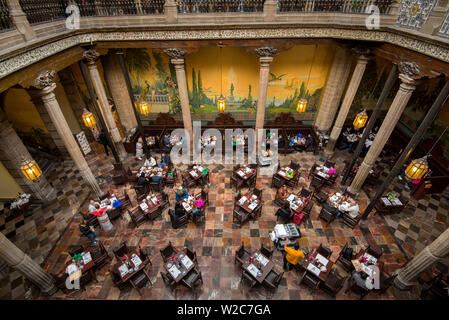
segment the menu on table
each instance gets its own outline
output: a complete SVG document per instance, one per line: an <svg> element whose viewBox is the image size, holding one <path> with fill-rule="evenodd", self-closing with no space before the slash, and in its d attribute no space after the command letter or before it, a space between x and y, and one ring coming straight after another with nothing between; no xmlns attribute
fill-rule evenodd
<svg viewBox="0 0 449 320"><path fill-rule="evenodd" d="M264 255L260 254L258 254L256 259L264 266L266 266L269 261Z"/></svg>
<svg viewBox="0 0 449 320"><path fill-rule="evenodd" d="M291 202L291 201L295 200L296 196L294 194L290 194L287 199L287 201Z"/></svg>
<svg viewBox="0 0 449 320"><path fill-rule="evenodd" d="M255 265L251 263L248 267L247 269L254 277L258 277L260 271L259 270Z"/></svg>
<svg viewBox="0 0 449 320"><path fill-rule="evenodd" d="M193 170L189 172L191 173L190 174L195 177L197 176L197 173Z"/></svg>
<svg viewBox="0 0 449 320"><path fill-rule="evenodd" d="M317 174L322 177L325 178L329 177L328 176L328 175L320 171L318 171Z"/></svg>
<svg viewBox="0 0 449 320"><path fill-rule="evenodd" d="M328 263L328 259L327 259L323 256L321 254L317 254L316 259L318 259L319 262L324 266L326 266Z"/></svg>
<svg viewBox="0 0 449 320"><path fill-rule="evenodd" d="M146 211L148 209L148 205L144 202L143 201L140 205L141 209L144 211Z"/></svg>
<svg viewBox="0 0 449 320"><path fill-rule="evenodd" d="M92 258L90 252L85 252L85 253L83 252L82 254L83 262L85 265L89 263L91 260L92 262Z"/></svg>
<svg viewBox="0 0 449 320"><path fill-rule="evenodd" d="M381 198L383 202L386 206L390 206L391 204L389 200L387 198L383 197Z"/></svg>
<svg viewBox="0 0 449 320"><path fill-rule="evenodd" d="M321 271L320 269L311 263L309 263L307 267L307 270L311 271L311 272L317 276L319 276L319 275Z"/></svg>
<svg viewBox="0 0 449 320"><path fill-rule="evenodd" d="M240 204L241 205L242 205L246 202L247 198L248 197L244 196L239 200Z"/></svg>
<svg viewBox="0 0 449 320"><path fill-rule="evenodd" d="M174 278L176 279L181 273L181 271L175 266L177 265L172 265L168 270L173 277Z"/></svg>
<svg viewBox="0 0 449 320"><path fill-rule="evenodd" d="M78 269L76 265L72 263L73 264L68 265L66 269L66 271L69 275L77 271L78 271Z"/></svg>
<svg viewBox="0 0 449 320"><path fill-rule="evenodd" d="M193 262L188 258L190 257L184 256L181 258L181 262L187 270L188 269L193 265Z"/></svg>
<svg viewBox="0 0 449 320"><path fill-rule="evenodd" d="M184 202L183 201L183 205L186 211L187 210L188 211L192 209L190 205L188 203Z"/></svg>
<svg viewBox="0 0 449 320"><path fill-rule="evenodd" d="M367 253L365 253L363 257L369 262L373 264L377 264L377 259L371 255Z"/></svg>
<svg viewBox="0 0 449 320"><path fill-rule="evenodd" d="M243 171L240 170L236 173L240 175L238 176L244 177L245 175Z"/></svg>
<svg viewBox="0 0 449 320"><path fill-rule="evenodd" d="M286 175L286 173L282 170L280 171L279 172L280 175L285 177Z"/></svg>
<svg viewBox="0 0 449 320"><path fill-rule="evenodd" d="M390 200L393 205L397 205L398 206L402 205L402 202L398 199L392 199L394 200Z"/></svg>
<svg viewBox="0 0 449 320"><path fill-rule="evenodd" d="M131 260L137 269L139 267L142 262L140 258L135 254L133 254L131 258Z"/></svg>
<svg viewBox="0 0 449 320"><path fill-rule="evenodd" d="M120 273L121 277L123 277L129 273L129 270L126 264L122 264L118 269Z"/></svg>
<svg viewBox="0 0 449 320"><path fill-rule="evenodd" d="M292 203L290 203L290 206L292 210L297 210L298 208L298 206L296 204Z"/></svg>

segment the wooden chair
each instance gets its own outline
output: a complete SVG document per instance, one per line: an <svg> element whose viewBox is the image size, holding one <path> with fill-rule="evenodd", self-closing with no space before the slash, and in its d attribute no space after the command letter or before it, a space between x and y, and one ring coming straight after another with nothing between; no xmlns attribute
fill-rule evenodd
<svg viewBox="0 0 449 320"><path fill-rule="evenodd" d="M177 174L176 169L174 169L170 172L173 172L173 178L168 178L167 176L165 183L167 187L174 187L175 184L177 180Z"/></svg>
<svg viewBox="0 0 449 320"><path fill-rule="evenodd" d="M110 195L107 191L106 193L100 196L99 195L99 200L102 201L110 197Z"/></svg>
<svg viewBox="0 0 449 320"><path fill-rule="evenodd" d="M182 284L184 285L191 290L194 291L196 286L199 282L203 283L203 281L201 271L198 270L196 266L187 274L187 276L182 279Z"/></svg>
<svg viewBox="0 0 449 320"><path fill-rule="evenodd" d="M241 225L250 219L250 215L247 211L240 208L238 208L234 207L233 214L233 223L236 219Z"/></svg>
<svg viewBox="0 0 449 320"><path fill-rule="evenodd" d="M262 243L261 245L260 252L265 256L268 258L271 258L273 254L273 250L267 247Z"/></svg>
<svg viewBox="0 0 449 320"><path fill-rule="evenodd" d="M141 290L146 286L149 281L150 285L152 285L151 279L145 270L145 269L143 269L131 278L130 281L131 285L138 291L140 295L142 295L142 291Z"/></svg>
<svg viewBox="0 0 449 320"><path fill-rule="evenodd" d="M344 269L348 272L352 272L354 268L354 267L351 261L352 260L355 258L355 254L352 252L349 257L347 252L348 248L349 248L347 242L340 252L336 262L340 262Z"/></svg>
<svg viewBox="0 0 449 320"><path fill-rule="evenodd" d="M138 199L143 196L145 197L148 192L147 193L147 188L146 184L145 186L137 185L137 184L133 186L133 187L136 193L136 196Z"/></svg>
<svg viewBox="0 0 449 320"><path fill-rule="evenodd" d="M124 194L121 198L120 196L119 199L121 202L121 206L120 208L122 209L131 205L131 202L128 194L126 190L126 189L122 192L124 192Z"/></svg>
<svg viewBox="0 0 449 320"><path fill-rule="evenodd" d="M306 271L301 281L301 283L307 285L311 290L312 295L319 286L320 286L321 282L321 280L312 274Z"/></svg>
<svg viewBox="0 0 449 320"><path fill-rule="evenodd" d="M300 192L299 196L302 197L304 197L310 199L313 197L313 192L303 187Z"/></svg>
<svg viewBox="0 0 449 320"><path fill-rule="evenodd" d="M253 194L257 196L258 199L262 199L262 190L261 190L257 188L256 187L253 191Z"/></svg>
<svg viewBox="0 0 449 320"><path fill-rule="evenodd" d="M321 190L319 190L318 193L316 192L313 193L313 198L316 199L318 203L322 204L322 203L326 202L329 197L329 195L323 191Z"/></svg>
<svg viewBox="0 0 449 320"><path fill-rule="evenodd" d="M230 178L230 182L231 188L236 188L236 190L239 190L243 185L244 181L238 177L234 175L233 174Z"/></svg>
<svg viewBox="0 0 449 320"><path fill-rule="evenodd" d="M139 206L136 207L129 210L128 208L128 214L130 215L131 219L136 226L137 227L139 227L139 225L146 221L147 218L146 217L141 210Z"/></svg>
<svg viewBox="0 0 449 320"><path fill-rule="evenodd" d="M252 289L257 283L257 282L247 271L243 270L242 269L241 282L241 283L246 282L249 284L250 289Z"/></svg>
<svg viewBox="0 0 449 320"><path fill-rule="evenodd" d="M391 275L387 273L381 272L380 277L380 284L379 289L373 289L373 291L379 295L380 295L386 292L388 289L393 283L395 278L396 278L397 274L393 275Z"/></svg>
<svg viewBox="0 0 449 320"><path fill-rule="evenodd" d="M251 257L251 253L247 250L244 247L243 242L242 245L236 250L235 255L235 261L234 259L235 264L238 263L241 265L242 265L244 261L246 261Z"/></svg>
<svg viewBox="0 0 449 320"><path fill-rule="evenodd" d="M328 168L333 167L335 167L335 162L328 159L327 161L326 159L324 166Z"/></svg>
<svg viewBox="0 0 449 320"><path fill-rule="evenodd" d="M128 166L128 168L126 172L127 174L126 178L128 182L133 183L137 183L138 179L137 175L137 171L132 171Z"/></svg>
<svg viewBox="0 0 449 320"><path fill-rule="evenodd" d="M161 193L162 192L164 187L165 187L165 183L164 180L159 180L161 181L157 182L150 181L149 185L149 189L154 193L157 192Z"/></svg>
<svg viewBox="0 0 449 320"><path fill-rule="evenodd" d="M318 254L319 254L328 259L329 259L332 254L332 250L329 248L320 244L319 248L317 250Z"/></svg>
<svg viewBox="0 0 449 320"><path fill-rule="evenodd" d="M79 212L86 221L87 226L91 227L91 226L95 228L95 227L99 226L99 222L97 216L94 215L86 212Z"/></svg>
<svg viewBox="0 0 449 320"><path fill-rule="evenodd" d="M51 275L54 281L55 286L64 293L68 295L69 291L66 285L66 280L68 275L64 273L64 274L60 276L51 273Z"/></svg>
<svg viewBox="0 0 449 320"><path fill-rule="evenodd" d="M198 264L197 256L196 252L191 250L190 248L186 247L185 250L187 257L189 257L190 260L196 264Z"/></svg>
<svg viewBox="0 0 449 320"><path fill-rule="evenodd" d="M321 284L321 289L325 292L333 297L335 297L338 292L340 291L348 277L341 277L338 273L337 269L333 268L327 277L325 282Z"/></svg>
<svg viewBox="0 0 449 320"><path fill-rule="evenodd" d="M205 206L208 205L209 205L208 192L207 192L203 189L202 188L201 193L195 195L195 198L201 197L201 198L203 201Z"/></svg>
<svg viewBox="0 0 449 320"><path fill-rule="evenodd" d="M328 226L334 219L335 221L335 216L330 212L326 210L327 209L323 207L320 212L319 217L320 219L324 220L327 224Z"/></svg>
<svg viewBox="0 0 449 320"><path fill-rule="evenodd" d="M162 278L165 285L171 289L173 291L177 285L177 284L170 274L168 272L166 273L160 272Z"/></svg>
<svg viewBox="0 0 449 320"><path fill-rule="evenodd" d="M195 186L196 185L196 181L192 178L191 177L189 173L188 172L181 175L182 177L183 184L184 188L191 188Z"/></svg>
<svg viewBox="0 0 449 320"><path fill-rule="evenodd" d="M314 193L315 193L319 192L324 185L325 181L322 179L315 176L313 176L311 181L309 187L311 190L313 187Z"/></svg>
<svg viewBox="0 0 449 320"><path fill-rule="evenodd" d="M383 252L382 253L382 249L378 248L374 248L373 246L369 245L368 246L366 249L366 252L372 256L378 259L382 256Z"/></svg>
<svg viewBox="0 0 449 320"><path fill-rule="evenodd" d="M341 217L343 221L343 223L351 228L354 228L358 223L361 219L361 215L360 215L356 218L352 218L347 212L343 212L342 216Z"/></svg>
<svg viewBox="0 0 449 320"><path fill-rule="evenodd" d="M110 220L114 220L122 216L121 215L122 210L119 208L112 208L114 209L107 210L107 214Z"/></svg>
<svg viewBox="0 0 449 320"><path fill-rule="evenodd" d="M161 255L164 262L167 262L170 257L178 253L178 252L173 246L171 242L169 242L169 243L167 246L160 250Z"/></svg>
<svg viewBox="0 0 449 320"><path fill-rule="evenodd" d="M150 265L152 266L152 262L151 261L148 253L143 249L139 246L139 253L140 257L142 260L145 266L149 264Z"/></svg>
<svg viewBox="0 0 449 320"><path fill-rule="evenodd" d="M286 185L292 188L297 186L297 185L299 181L300 174L298 171L294 177L292 177L294 178L285 182Z"/></svg>
<svg viewBox="0 0 449 320"><path fill-rule="evenodd" d="M166 192L162 191L161 194L161 199L162 197L160 205L161 210L165 210L169 205L169 196Z"/></svg>
<svg viewBox="0 0 449 320"><path fill-rule="evenodd" d="M302 211L302 213L309 217L314 204L312 200L311 201L310 197L306 205Z"/></svg>
<svg viewBox="0 0 449 320"><path fill-rule="evenodd" d="M119 274L117 274L115 270L111 268L109 271L109 273L111 276L112 281L119 290L122 290L128 287L128 286L127 282L122 282L120 277Z"/></svg>
<svg viewBox="0 0 449 320"><path fill-rule="evenodd" d="M146 218L151 221L152 221L159 217L162 217L162 211L161 207L158 207L154 209L153 210L146 214Z"/></svg>
<svg viewBox="0 0 449 320"><path fill-rule="evenodd" d="M107 261L111 259L109 255L102 242L100 241L99 240L98 245L90 245L87 249L91 254L92 259L94 262L96 268L98 269L102 267L106 264Z"/></svg>
<svg viewBox="0 0 449 320"><path fill-rule="evenodd" d="M309 171L308 178L311 178L314 174L315 168L316 170L317 165L318 164L314 163Z"/></svg>
<svg viewBox="0 0 449 320"><path fill-rule="evenodd" d="M279 218L280 218L285 221L291 221L293 214L290 208L290 205L287 201L284 205L275 212L276 220L277 222Z"/></svg>
<svg viewBox="0 0 449 320"><path fill-rule="evenodd" d="M188 224L188 215L184 210L184 214L180 216L176 215L176 208L175 210L169 209L168 212L171 222L173 228L176 229ZM179 203L178 201L177 206Z"/></svg>
<svg viewBox="0 0 449 320"><path fill-rule="evenodd" d="M85 250L83 246L79 245L75 246L74 246L69 250L68 251L69 255L72 257L76 254L81 254Z"/></svg>
<svg viewBox="0 0 449 320"><path fill-rule="evenodd" d="M285 183L285 180L277 176L277 174L274 174L272 178L271 188L275 188L278 189L282 187Z"/></svg>
<svg viewBox="0 0 449 320"><path fill-rule="evenodd" d="M301 166L300 165L300 164L292 160L291 161L291 162L289 166L291 169L295 170L299 170Z"/></svg>
<svg viewBox="0 0 449 320"><path fill-rule="evenodd" d="M272 291L276 290L276 289L281 281L283 276L284 272L278 272L274 269L272 269L262 283L263 286Z"/></svg>
<svg viewBox="0 0 449 320"><path fill-rule="evenodd" d="M116 258L120 261L122 257L130 252L129 248L127 246L126 241L125 241L121 243L121 244L118 248L114 249L113 248L113 252Z"/></svg>
<svg viewBox="0 0 449 320"><path fill-rule="evenodd" d="M370 291L357 285L354 279L352 278L351 277L348 287L345 291L345 295L348 291L350 291L358 295L359 295L360 299L363 299Z"/></svg>

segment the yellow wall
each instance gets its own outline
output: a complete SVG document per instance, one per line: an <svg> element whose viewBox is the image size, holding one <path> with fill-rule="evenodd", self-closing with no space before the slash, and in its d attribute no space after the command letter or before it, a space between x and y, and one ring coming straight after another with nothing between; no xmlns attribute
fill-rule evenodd
<svg viewBox="0 0 449 320"><path fill-rule="evenodd" d="M31 127L42 129L45 133L48 132L37 110L32 102L30 97L24 89L18 89L12 88L9 89L5 99L5 111L7 115L8 120L13 123L14 128L20 131L27 132L31 131Z"/></svg>
<svg viewBox="0 0 449 320"><path fill-rule="evenodd" d="M58 80L54 93L56 93L55 94L59 104L62 112L70 128L72 133L76 134L80 132L82 130L81 129L72 108L64 90L64 89Z"/></svg>
<svg viewBox="0 0 449 320"><path fill-rule="evenodd" d="M24 192L1 162L0 163L0 199L3 198L16 198L19 192L22 193Z"/></svg>

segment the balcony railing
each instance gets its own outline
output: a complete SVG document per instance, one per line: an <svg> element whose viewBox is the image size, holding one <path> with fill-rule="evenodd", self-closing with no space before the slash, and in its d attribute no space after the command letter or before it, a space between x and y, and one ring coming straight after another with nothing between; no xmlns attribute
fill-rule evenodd
<svg viewBox="0 0 449 320"><path fill-rule="evenodd" d="M177 0L178 13L182 14L189 13L209 13L232 12L263 12L263 9L265 0Z"/></svg>
<svg viewBox="0 0 449 320"><path fill-rule="evenodd" d="M5 0L0 0L0 32L8 30L12 28L12 25L11 20L9 16L9 11Z"/></svg>
<svg viewBox="0 0 449 320"><path fill-rule="evenodd" d="M35 24L57 20L64 19L66 16L65 12L67 5L67 1L61 0L19 0L20 5L28 20L30 24Z"/></svg>
<svg viewBox="0 0 449 320"><path fill-rule="evenodd" d="M381 14L388 14L393 0L278 0L278 12L328 12L351 13L366 13L366 9L371 5L375 5L378 7Z"/></svg>

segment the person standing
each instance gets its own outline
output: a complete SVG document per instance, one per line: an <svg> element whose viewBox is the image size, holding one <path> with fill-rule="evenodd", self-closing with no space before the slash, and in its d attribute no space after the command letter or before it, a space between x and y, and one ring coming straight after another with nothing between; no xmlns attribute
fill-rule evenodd
<svg viewBox="0 0 449 320"><path fill-rule="evenodd" d="M142 137L139 137L137 142L136 143L136 157L138 160L142 160L143 152L143 141Z"/></svg>
<svg viewBox="0 0 449 320"><path fill-rule="evenodd" d="M82 220L79 225L80 232L85 236L95 245L99 242L98 241L97 235L93 227L91 226L89 227L85 219L82 219Z"/></svg>
<svg viewBox="0 0 449 320"><path fill-rule="evenodd" d="M286 242L284 248L285 252L284 259L284 270L291 270L293 266L297 265L299 261L299 259L304 259L305 255L304 254L300 249L299 251L299 244L295 242L294 247L295 248L288 247L287 245L289 241L287 237Z"/></svg>
<svg viewBox="0 0 449 320"><path fill-rule="evenodd" d="M109 155L108 146L111 150L112 153L112 147L109 142L109 140L104 130L103 129L99 135L99 139L100 143L104 146L105 152L107 156Z"/></svg>
<svg viewBox="0 0 449 320"><path fill-rule="evenodd" d="M96 204L95 207L96 207L96 211L92 212L93 215L97 216L97 218L103 230L108 231L110 231L113 227L112 223L111 223L107 214L107 212L108 208L106 206L102 208L101 209L99 204Z"/></svg>

